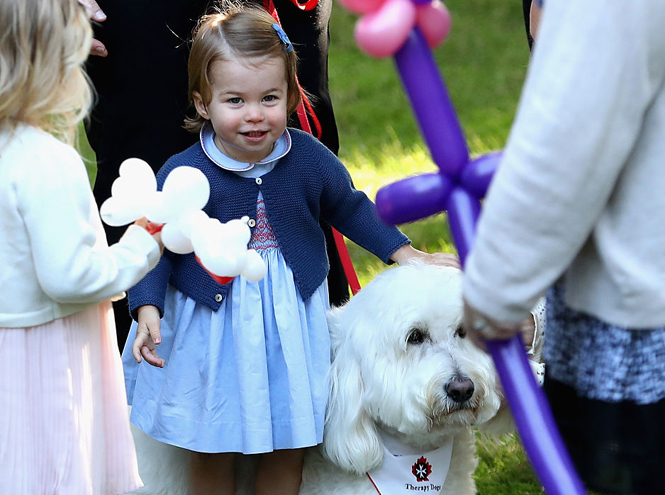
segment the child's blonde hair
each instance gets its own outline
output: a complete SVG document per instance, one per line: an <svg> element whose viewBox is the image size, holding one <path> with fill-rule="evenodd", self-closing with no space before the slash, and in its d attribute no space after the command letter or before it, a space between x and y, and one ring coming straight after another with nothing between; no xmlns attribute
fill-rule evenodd
<svg viewBox="0 0 665 495"><path fill-rule="evenodd" d="M88 113L92 98L92 91L82 66L90 50L92 39L92 30L84 9L76 0L0 0L0 130L13 130L21 123L37 126L68 142L72 142L76 126Z"/></svg>
<svg viewBox="0 0 665 495"><path fill-rule="evenodd" d="M239 60L270 56L282 58L286 67L287 91L287 111L288 115L294 112L300 102L301 97L296 78L297 68L297 57L294 50L287 51L277 32L272 25L277 23L268 12L259 7L244 7L232 6L222 13L216 13L202 17L195 32L188 63L190 104L194 106L193 92L198 92L207 104L211 98L211 83L209 75L212 63L218 61ZM199 132L206 120L197 113L195 118L185 118L185 128L192 132Z"/></svg>

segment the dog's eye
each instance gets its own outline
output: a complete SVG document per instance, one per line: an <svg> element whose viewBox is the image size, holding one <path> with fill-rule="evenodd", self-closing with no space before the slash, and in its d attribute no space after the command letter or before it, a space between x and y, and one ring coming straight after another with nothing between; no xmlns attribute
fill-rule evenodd
<svg viewBox="0 0 665 495"><path fill-rule="evenodd" d="M409 334L407 340L407 344L418 345L423 344L427 340L428 336L427 332L419 328L413 328Z"/></svg>
<svg viewBox="0 0 665 495"><path fill-rule="evenodd" d="M466 332L462 325L460 325L456 330L454 335L455 337L464 338L466 337Z"/></svg>

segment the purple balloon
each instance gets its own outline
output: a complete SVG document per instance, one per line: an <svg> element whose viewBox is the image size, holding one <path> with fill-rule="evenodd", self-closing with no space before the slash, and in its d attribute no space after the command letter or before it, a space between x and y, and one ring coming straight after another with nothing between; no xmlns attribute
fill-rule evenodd
<svg viewBox="0 0 665 495"><path fill-rule="evenodd" d="M443 211L452 186L451 180L441 174L435 173L411 177L384 187L378 191L376 203L379 214L384 221L390 224L401 224L411 222Z"/></svg>
<svg viewBox="0 0 665 495"><path fill-rule="evenodd" d="M577 475L563 442L555 426L555 422L545 395L538 385L532 372L524 348L524 344L518 335L506 341L486 341L487 345L493 358L519 433L525 449L546 493L550 495L567 495L586 494L585 488Z"/></svg>
<svg viewBox="0 0 665 495"><path fill-rule="evenodd" d="M500 151L484 155L469 162L462 172L460 179L460 183L464 189L477 198L483 198L486 194L490 183L503 155Z"/></svg>
<svg viewBox="0 0 665 495"><path fill-rule="evenodd" d="M415 113L425 140L430 150L433 159L443 174L455 180L469 160L467 145L447 90L432 56L431 52L420 30L416 28L412 32L406 42L395 55L394 59L404 87Z"/></svg>
<svg viewBox="0 0 665 495"><path fill-rule="evenodd" d="M421 181L416 177L382 188L377 195L377 208L383 219L391 224L403 219L410 221L438 212L442 205L447 208L451 232L463 264L473 241L476 221L480 211L479 199L483 197L500 159L498 154L489 155L470 162L464 137L445 85L422 34L416 27L395 57L395 62L425 140L430 148L433 159L439 168L442 179L437 181L430 175ZM582 495L586 493L561 439L545 396L535 381L521 339L517 336L506 341L487 341L526 452L540 480L548 495ZM438 197L424 197L431 194Z"/></svg>
<svg viewBox="0 0 665 495"><path fill-rule="evenodd" d="M475 238L475 226L480 213L480 203L478 199L469 195L467 191L460 187L456 187L451 194L447 202L448 220L450 230L460 258L463 264Z"/></svg>

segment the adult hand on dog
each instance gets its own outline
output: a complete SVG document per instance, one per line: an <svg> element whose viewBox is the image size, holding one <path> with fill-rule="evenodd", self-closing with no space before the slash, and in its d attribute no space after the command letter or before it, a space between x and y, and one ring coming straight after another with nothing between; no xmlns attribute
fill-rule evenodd
<svg viewBox="0 0 665 495"><path fill-rule="evenodd" d="M135 359L139 364L143 358L150 364L157 367L163 368L165 362L157 354L156 347L161 341L161 334L160 329L161 325L159 309L151 305L145 305L138 308L138 325L136 338L132 346L132 352Z"/></svg>
<svg viewBox="0 0 665 495"><path fill-rule="evenodd" d="M431 254L416 249L410 244L406 244L395 251L391 256L391 260L401 265L407 264L411 261L418 260L426 264L442 266L446 266L454 268L461 269L461 264L459 259L456 255L448 253L435 253Z"/></svg>
<svg viewBox="0 0 665 495"><path fill-rule="evenodd" d="M98 22L102 22L106 20L106 15L95 0L77 0L82 5L83 5L89 18L94 21ZM105 57L108 55L107 49L103 43L96 39L93 39L90 54Z"/></svg>
<svg viewBox="0 0 665 495"><path fill-rule="evenodd" d="M505 340L523 332L523 329L528 329L527 322L499 322L482 314L464 301L464 307L463 326L467 335L476 346L487 351L486 340ZM533 334L531 334L531 339L533 338Z"/></svg>

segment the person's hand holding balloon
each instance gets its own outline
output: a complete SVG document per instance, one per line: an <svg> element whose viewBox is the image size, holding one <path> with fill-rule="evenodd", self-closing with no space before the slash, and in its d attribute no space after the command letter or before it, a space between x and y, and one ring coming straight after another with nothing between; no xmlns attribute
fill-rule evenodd
<svg viewBox="0 0 665 495"><path fill-rule="evenodd" d="M488 317L481 313L464 301L464 311L463 326L466 332L467 337L477 346L487 351L486 340L507 340L519 334L521 335L524 322L500 322Z"/></svg>

